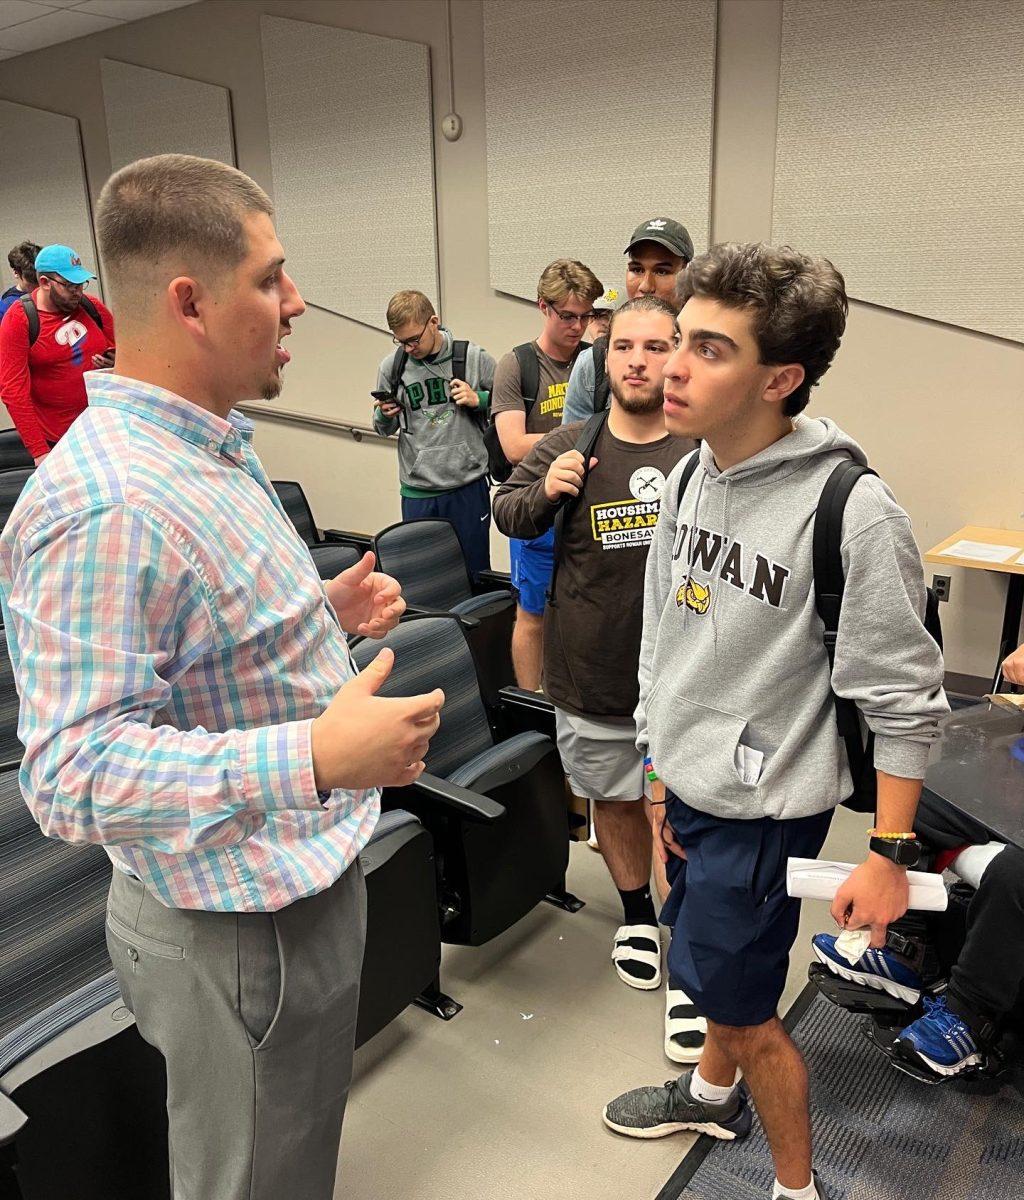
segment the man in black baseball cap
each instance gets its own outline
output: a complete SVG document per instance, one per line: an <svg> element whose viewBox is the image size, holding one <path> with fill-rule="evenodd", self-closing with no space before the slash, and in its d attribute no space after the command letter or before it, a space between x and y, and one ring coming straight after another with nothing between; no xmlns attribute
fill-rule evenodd
<svg viewBox="0 0 1024 1200"><path fill-rule="evenodd" d="M678 307L676 299L678 276L695 254L692 239L682 223L667 217L655 217L642 222L634 231L624 252L627 256L626 289L628 299L646 295L655 295ZM598 337L592 349L583 351L578 357L569 380L563 413L563 423L585 420L610 404L610 391L604 366L608 340Z"/></svg>

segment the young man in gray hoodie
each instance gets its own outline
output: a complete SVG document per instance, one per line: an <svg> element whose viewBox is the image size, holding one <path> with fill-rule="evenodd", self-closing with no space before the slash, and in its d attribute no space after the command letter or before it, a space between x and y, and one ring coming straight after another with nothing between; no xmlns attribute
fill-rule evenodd
<svg viewBox="0 0 1024 1200"><path fill-rule="evenodd" d="M373 419L375 428L384 436L399 432L398 446L402 520L435 517L451 521L459 537L471 576L490 568L490 510L487 474L488 458L483 433L495 371L495 360L473 342L456 342L441 325L429 298L420 291L402 290L390 299L386 316L397 349L383 359L379 367Z"/></svg>
<svg viewBox="0 0 1024 1200"><path fill-rule="evenodd" d="M852 793L851 773L837 729L821 620L816 613L812 563L813 518L825 481L843 458L866 462L861 448L830 421L802 416L811 388L829 367L845 327L847 303L842 277L828 261L761 245L722 245L693 261L682 279L679 348L666 365L664 414L669 432L703 440L696 469L679 496L685 461L669 477L647 565L643 638L639 666L638 742L667 788L664 816L655 819L656 846L668 862L672 891L660 919L674 927L668 965L709 1021L704 1052L696 1069L663 1088L638 1088L609 1103L603 1118L617 1132L645 1139L694 1128L728 1140L748 1134L752 1117L737 1083L741 1071L757 1106L775 1164L774 1197L825 1200L824 1186L812 1172L806 1068L776 1014L797 929L800 904L786 896L786 860L819 854L835 807ZM923 625L925 590L921 561L907 517L882 481L869 474L855 484L846 505L841 537L845 584L831 687L855 702L874 736L878 824L864 859L837 893L831 913L842 928L870 928L875 947L907 907L906 853L927 759L945 704L941 651Z"/></svg>

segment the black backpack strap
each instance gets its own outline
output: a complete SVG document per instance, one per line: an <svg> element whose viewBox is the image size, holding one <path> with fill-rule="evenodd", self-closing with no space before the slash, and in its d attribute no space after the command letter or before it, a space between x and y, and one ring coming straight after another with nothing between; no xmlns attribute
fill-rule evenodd
<svg viewBox="0 0 1024 1200"><path fill-rule="evenodd" d="M452 378L461 380L468 383L467 376L468 340L453 340L452 347Z"/></svg>
<svg viewBox="0 0 1024 1200"><path fill-rule="evenodd" d="M595 412L609 407L610 395L610 382L607 375L606 364L608 344L608 338L603 335L594 340L592 351L595 383L594 387L593 404Z"/></svg>
<svg viewBox="0 0 1024 1200"><path fill-rule="evenodd" d="M101 317L98 310L89 297L83 294L80 299L80 307L84 309L87 314L102 333L106 334Z"/></svg>
<svg viewBox="0 0 1024 1200"><path fill-rule="evenodd" d="M555 583L559 567L559 550L564 528L569 515L581 501L589 473L592 454L609 415L608 410L602 410L589 418L582 428L573 449L577 450L583 457L584 465L583 483L577 496L564 498L556 513L554 524L554 563L547 591L548 604L555 605Z"/></svg>
<svg viewBox="0 0 1024 1200"><path fill-rule="evenodd" d="M862 476L877 474L872 469L847 458L835 467L825 484L816 509L813 533L813 573L816 607L823 624L823 640L829 666L830 679L835 663L835 653L845 580L842 558L842 532L845 507L852 489ZM855 786L864 773L865 753L857 707L852 700L838 696L833 692L838 730L846 745L851 773Z"/></svg>
<svg viewBox="0 0 1024 1200"><path fill-rule="evenodd" d="M700 454L699 450L692 452L686 462L678 482L677 489L677 518L680 507L689 482L696 470L699 463Z"/></svg>
<svg viewBox="0 0 1024 1200"><path fill-rule="evenodd" d="M518 345L512 349L519 364L520 376L520 389L526 405L526 411L528 414L537 398L540 385L540 371L536 348L532 342Z"/></svg>
<svg viewBox="0 0 1024 1200"><path fill-rule="evenodd" d="M391 395L397 397L398 391L406 365L408 361L408 353L404 347L400 347L396 350L393 361L390 374L389 385Z"/></svg>
<svg viewBox="0 0 1024 1200"><path fill-rule="evenodd" d="M25 312L28 325L28 346L32 346L38 338L40 326L38 311L31 293L26 293L20 297L19 301Z"/></svg>

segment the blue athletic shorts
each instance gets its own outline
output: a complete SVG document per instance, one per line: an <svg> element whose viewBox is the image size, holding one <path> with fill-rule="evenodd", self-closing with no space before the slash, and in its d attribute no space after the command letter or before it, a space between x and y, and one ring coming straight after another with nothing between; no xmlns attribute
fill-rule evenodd
<svg viewBox="0 0 1024 1200"><path fill-rule="evenodd" d="M518 594L518 603L527 613L542 614L545 608L547 591L554 563L554 528L537 538L526 540L510 538L511 584Z"/></svg>
<svg viewBox="0 0 1024 1200"><path fill-rule="evenodd" d="M828 832L834 810L790 821L761 818L746 820L718 818L691 808L669 791L666 812L676 838L687 854L686 861L671 856L668 866L670 893L659 920L673 929L668 956L669 972L703 1014L716 1023L732 1026L758 1026L775 1016L786 982L790 953L798 932L800 902L786 893L786 866L788 857L817 858Z"/></svg>

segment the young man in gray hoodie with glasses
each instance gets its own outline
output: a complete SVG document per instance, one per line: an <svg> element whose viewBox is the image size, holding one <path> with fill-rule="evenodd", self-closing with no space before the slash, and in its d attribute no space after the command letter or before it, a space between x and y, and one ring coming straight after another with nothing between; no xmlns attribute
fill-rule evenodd
<svg viewBox="0 0 1024 1200"><path fill-rule="evenodd" d="M471 577L490 567L490 503L487 471L488 457L483 435L495 373L495 360L475 343L455 340L441 324L427 295L412 289L398 292L390 300L385 317L398 349L384 358L379 366L373 413L374 427L384 436L399 433L398 457L403 521L422 518L450 520L459 538Z"/></svg>
<svg viewBox="0 0 1024 1200"><path fill-rule="evenodd" d="M772 1197L823 1200L828 1194L812 1168L806 1067L776 1014L799 921L799 903L786 896L786 859L818 856L834 810L854 789L830 691L854 701L875 738L877 824L864 860L838 892L831 912L841 928L870 928L875 947L907 907L906 851L931 743L946 706L941 651L923 625L926 595L921 562L907 516L877 476L862 476L849 494L841 530L845 585L831 681L815 599L812 551L815 512L826 480L843 459L866 462L862 449L830 421L802 416L811 388L829 367L844 330L848 305L842 277L828 261L761 245L722 245L692 261L682 279L679 348L665 366L664 414L669 432L703 440L693 475L679 488L690 455L669 477L647 565L644 624L639 670L638 742L666 787L665 815L655 820L656 845L668 864L672 891L660 919L674 928L668 966L709 1021L704 1051L697 1068L667 1086L635 1089L606 1106L604 1121L619 1133L644 1139L694 1129L728 1140L749 1134L752 1116L737 1082L741 1072L754 1098L776 1167Z"/></svg>

